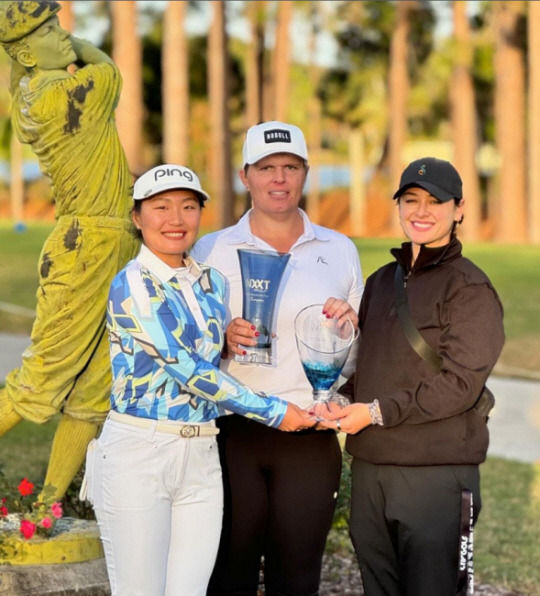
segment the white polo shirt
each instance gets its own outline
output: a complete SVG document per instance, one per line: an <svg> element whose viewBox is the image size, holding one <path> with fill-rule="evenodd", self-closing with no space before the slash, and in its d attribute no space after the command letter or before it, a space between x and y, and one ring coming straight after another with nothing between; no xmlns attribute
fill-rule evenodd
<svg viewBox="0 0 540 596"><path fill-rule="evenodd" d="M330 296L347 301L357 312L363 289L363 281L357 249L351 240L343 234L311 223L305 212L299 210L304 222L304 232L289 251L291 255L284 272L276 298L273 331L277 336L274 341L273 352L275 363L272 367L238 363L232 359L222 360L222 367L253 390L277 396L304 408L312 402L312 389L305 374L298 354L294 331L294 319L301 309L311 304L324 303ZM209 265L217 269L224 275L227 284L225 299L227 311L227 325L233 318L242 316L242 286L240 265L237 248L254 248L276 252L272 247L251 232L250 223L251 209L233 226L205 236L198 240L191 252L196 261ZM350 374L354 369L352 350L344 373Z"/></svg>

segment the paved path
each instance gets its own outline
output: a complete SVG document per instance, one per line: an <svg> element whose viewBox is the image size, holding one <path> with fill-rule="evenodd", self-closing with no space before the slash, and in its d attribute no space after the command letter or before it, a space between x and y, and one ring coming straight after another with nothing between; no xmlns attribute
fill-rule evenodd
<svg viewBox="0 0 540 596"><path fill-rule="evenodd" d="M540 462L540 381L518 379L496 376L492 376L488 383L496 397L496 405L490 418L489 424L491 440L488 454L526 462ZM29 339L25 336L0 333L0 381L4 380L6 374L13 368L20 365L22 352L29 344Z"/></svg>

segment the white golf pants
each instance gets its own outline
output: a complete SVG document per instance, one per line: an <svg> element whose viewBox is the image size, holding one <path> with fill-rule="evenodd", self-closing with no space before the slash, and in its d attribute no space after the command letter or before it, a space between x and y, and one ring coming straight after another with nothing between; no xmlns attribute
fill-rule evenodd
<svg viewBox="0 0 540 596"><path fill-rule="evenodd" d="M86 471L87 495L94 508L104 548L112 596L204 596L217 553L222 522L223 494L220 464L215 436L183 438L176 435L157 432L151 428L139 428L107 419L100 437L91 443L87 457Z"/></svg>

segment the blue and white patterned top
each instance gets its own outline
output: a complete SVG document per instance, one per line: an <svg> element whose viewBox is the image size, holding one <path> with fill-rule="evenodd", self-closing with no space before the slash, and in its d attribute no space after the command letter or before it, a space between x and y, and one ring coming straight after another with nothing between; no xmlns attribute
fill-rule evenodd
<svg viewBox="0 0 540 596"><path fill-rule="evenodd" d="M279 398L255 393L219 368L220 356L223 344L225 316L223 301L225 286L224 278L217 270L199 265L192 259L188 259L190 266L178 270L171 268L143 245L141 251L113 280L109 293L107 313L113 381L111 396L111 407L118 412L145 418L200 423L207 422L230 411L274 427L280 426L288 404Z"/></svg>

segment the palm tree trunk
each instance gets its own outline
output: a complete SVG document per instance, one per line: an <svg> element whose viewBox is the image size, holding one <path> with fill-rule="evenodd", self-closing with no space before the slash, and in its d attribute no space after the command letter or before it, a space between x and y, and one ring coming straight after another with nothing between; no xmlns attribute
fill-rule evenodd
<svg viewBox="0 0 540 596"><path fill-rule="evenodd" d="M274 119L282 121L286 121L288 112L290 84L290 30L292 10L293 4L292 0L282 0L278 5L276 32L276 38L274 51L273 72L274 106Z"/></svg>
<svg viewBox="0 0 540 596"><path fill-rule="evenodd" d="M350 179L350 211L351 235L354 237L359 237L364 235L366 231L367 209L366 204L366 187L364 179L365 163L365 159L364 136L361 127L351 129L349 139L349 157L351 178Z"/></svg>
<svg viewBox="0 0 540 596"><path fill-rule="evenodd" d="M166 163L188 164L189 88L189 59L187 38L184 27L187 2L169 1L163 14L162 73L163 120L163 156Z"/></svg>
<svg viewBox="0 0 540 596"><path fill-rule="evenodd" d="M396 4L396 23L390 46L389 81L388 87L389 105L389 136L388 157L390 169L390 178L391 188L398 189L400 175L403 169L402 151L407 138L407 104L409 92L409 81L407 65L409 23L409 13L414 4L414 0L402 0ZM397 235L401 234L401 229L396 218L392 218L392 232Z"/></svg>
<svg viewBox="0 0 540 596"><path fill-rule="evenodd" d="M140 173L143 166L142 149L143 96L142 91L142 48L140 39L137 32L137 13L136 2L131 0L109 2L112 20L113 46L113 58L123 77L123 87L118 107L116 111L116 120L118 132L131 170L134 174Z"/></svg>
<svg viewBox="0 0 540 596"><path fill-rule="evenodd" d="M529 236L532 243L540 244L540 108L540 3L535 1L528 1L529 10L528 19L528 64L529 68L528 111L528 169L529 175L528 180L529 186L528 191L530 212L529 221Z"/></svg>
<svg viewBox="0 0 540 596"><path fill-rule="evenodd" d="M211 181L213 189L212 193L220 208L219 227L225 227L233 224L235 220L234 213L234 200L232 180L231 137L229 122L229 89L228 85L229 75L229 60L226 30L225 1L221 0L212 0L213 16L209 34L208 47L208 82L212 141L210 149L211 154L209 161L212 171Z"/></svg>
<svg viewBox="0 0 540 596"><path fill-rule="evenodd" d="M74 23L73 2L70 0L59 0L59 4L61 5L61 10L57 14L61 27L66 30L72 32L74 27Z"/></svg>
<svg viewBox="0 0 540 596"><path fill-rule="evenodd" d="M474 88L471 75L472 57L472 48L470 40L470 33L466 10L467 3L462 0L453 2L455 50L454 55L455 62L452 75L450 99L451 111L451 125L454 143L454 163L462 178L464 186L464 197L466 201L466 215L463 227L464 236L469 240L478 240L480 236L481 216L481 201L480 188L476 163L477 137L477 121L476 116Z"/></svg>
<svg viewBox="0 0 540 596"><path fill-rule="evenodd" d="M527 241L526 185L525 166L525 78L523 53L515 42L518 34L517 27L520 14L524 7L524 1L497 1L495 11L496 44L495 59L495 111L496 143L500 158L495 226L497 240L509 243L521 243Z"/></svg>
<svg viewBox="0 0 540 596"><path fill-rule="evenodd" d="M250 25L251 43L248 43L246 61L246 128L259 123L263 120L263 92L264 70L264 24L266 7L266 3L261 0L254 0L248 3L247 10L247 15Z"/></svg>
<svg viewBox="0 0 540 596"><path fill-rule="evenodd" d="M23 156L23 147L12 129L11 135L10 148L10 190L11 212L11 217L15 225L20 224L24 218L23 212L24 202Z"/></svg>
<svg viewBox="0 0 540 596"><path fill-rule="evenodd" d="M318 35L320 26L319 3L315 1L310 1L310 18L312 25L309 40L309 53L310 61L308 67L308 73L311 91L307 106L309 118L309 124L307 137L310 167L309 176L309 189L307 194L306 209L311 220L319 224L320 219L319 209L320 199L320 183L321 131L322 110L320 100L316 94L320 79L320 69L316 62L316 55Z"/></svg>

